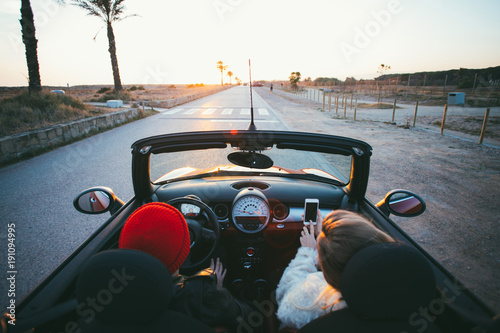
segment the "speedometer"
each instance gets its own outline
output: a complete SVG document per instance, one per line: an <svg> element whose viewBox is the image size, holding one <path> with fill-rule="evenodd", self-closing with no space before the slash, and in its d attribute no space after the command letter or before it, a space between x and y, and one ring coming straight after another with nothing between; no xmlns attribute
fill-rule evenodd
<svg viewBox="0 0 500 333"><path fill-rule="evenodd" d="M199 215L200 211L200 207L197 206L192 204L186 203L182 203L180 209L181 213L186 217L195 217Z"/></svg>
<svg viewBox="0 0 500 333"><path fill-rule="evenodd" d="M263 193L258 190L251 188L247 188L239 193L235 198L233 202L232 213L232 219L236 228L246 233L255 233L261 231L268 223L270 219L270 208L267 199Z"/></svg>

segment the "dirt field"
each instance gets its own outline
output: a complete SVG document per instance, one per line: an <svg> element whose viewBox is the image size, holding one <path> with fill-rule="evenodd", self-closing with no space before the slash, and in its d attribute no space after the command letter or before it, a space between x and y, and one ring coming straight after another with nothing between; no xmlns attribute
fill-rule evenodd
<svg viewBox="0 0 500 333"><path fill-rule="evenodd" d="M332 113L319 111L321 104L297 98L277 90L272 95L266 88L258 88L258 93L297 131L313 131L356 138L368 142L373 148L370 177L367 195L372 202L378 202L390 190L400 188L412 191L420 195L426 201L427 209L423 215L409 219L393 217L396 222L429 253L496 312L500 313L500 203L500 148L500 141L491 141L498 145L486 146L452 136L453 132L448 131L443 135L422 127L408 129L382 121L365 120L357 121L334 118Z"/></svg>
<svg viewBox="0 0 500 333"><path fill-rule="evenodd" d="M134 101L164 100L183 96L197 93L219 87L218 85L208 85L201 87L195 87L189 88L185 85L140 85L135 87L140 89L131 90L132 86L124 86L124 90L129 92L133 102ZM93 99L101 97L103 94L97 92L102 88L108 88L112 90L114 86L108 85L95 85L91 86L58 87L44 87L44 90L48 91L55 90L64 90L67 95L74 97L84 102L88 102ZM26 88L10 87L0 87L0 99L14 96L26 90Z"/></svg>

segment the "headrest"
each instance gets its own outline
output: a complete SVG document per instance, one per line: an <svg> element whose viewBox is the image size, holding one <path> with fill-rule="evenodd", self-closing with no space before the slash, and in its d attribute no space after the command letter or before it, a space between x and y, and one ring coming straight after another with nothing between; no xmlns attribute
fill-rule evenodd
<svg viewBox="0 0 500 333"><path fill-rule="evenodd" d="M173 284L170 273L163 263L149 254L134 250L119 249L100 252L89 259L84 265L76 283L76 294L79 304L79 315L88 316L93 320L92 315L101 322L107 324L139 324L149 322L161 316L167 309L172 296Z"/></svg>
<svg viewBox="0 0 500 333"><path fill-rule="evenodd" d="M366 319L406 319L421 306L427 306L435 296L435 278L432 269L424 256L415 249L402 243L383 243L369 246L357 252L348 262L342 274L340 290L348 306L356 315Z"/></svg>

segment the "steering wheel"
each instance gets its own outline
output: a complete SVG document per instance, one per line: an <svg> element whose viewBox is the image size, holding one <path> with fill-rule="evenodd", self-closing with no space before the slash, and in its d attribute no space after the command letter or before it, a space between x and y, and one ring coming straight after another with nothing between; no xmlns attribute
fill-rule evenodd
<svg viewBox="0 0 500 333"><path fill-rule="evenodd" d="M202 269L201 265L213 255L218 245L220 238L220 228L218 219L210 207L197 198L188 196L186 197L173 198L166 203L180 210L181 204L191 204L200 208L200 215L203 211L208 218L208 222L213 226L213 230L205 227L195 218L191 218L185 217L188 226L190 237L190 244L191 250L199 248L202 240L206 240L211 242L211 247L205 256L195 262L191 261L191 252L181 267L182 269L189 270L196 268Z"/></svg>

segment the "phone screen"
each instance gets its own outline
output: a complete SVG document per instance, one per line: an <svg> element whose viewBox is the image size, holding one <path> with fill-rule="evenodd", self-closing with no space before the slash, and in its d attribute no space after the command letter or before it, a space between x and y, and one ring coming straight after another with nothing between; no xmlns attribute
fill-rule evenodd
<svg viewBox="0 0 500 333"><path fill-rule="evenodd" d="M304 222L308 223L310 221L314 222L315 224L317 217L318 203L316 202L306 202L305 206L304 221Z"/></svg>

